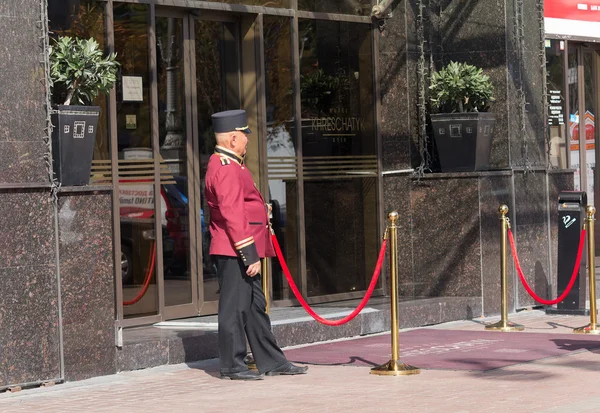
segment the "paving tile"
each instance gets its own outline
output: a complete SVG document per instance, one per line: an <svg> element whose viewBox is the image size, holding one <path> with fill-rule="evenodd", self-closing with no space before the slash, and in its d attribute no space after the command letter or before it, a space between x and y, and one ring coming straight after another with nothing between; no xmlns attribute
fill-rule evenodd
<svg viewBox="0 0 600 413"><path fill-rule="evenodd" d="M225 381L218 379L218 360L214 359L199 363L170 365L100 377L43 388L27 389L17 393L0 393L0 412L116 412L200 412L204 413L243 412L279 413L286 412L426 412L499 412L524 413L589 412L598 411L600 400L597 391L597 373L600 369L600 351L585 351L574 354L544 359L485 372L428 370L413 376L377 376L369 374L369 367L354 366L311 365L307 375L288 377L266 377L264 381L248 382ZM572 329L588 323L590 318L579 316L546 315L541 311L533 310L510 315L509 320L525 325L527 332L555 334L560 338L572 335ZM497 321L497 317L435 325L431 329L475 330L482 329L485 323Z"/></svg>

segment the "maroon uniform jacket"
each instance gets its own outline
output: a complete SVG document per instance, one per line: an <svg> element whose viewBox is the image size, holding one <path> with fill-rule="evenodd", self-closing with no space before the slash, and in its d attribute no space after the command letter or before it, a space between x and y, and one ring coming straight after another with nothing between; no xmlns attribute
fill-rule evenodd
<svg viewBox="0 0 600 413"><path fill-rule="evenodd" d="M275 256L268 225L267 207L260 193L254 184L250 171L243 165L243 159L233 152L217 145L214 153L209 160L205 178L205 196L210 209L210 231L212 238L210 248L210 255L238 256L243 260L244 264L249 265L259 261L259 257L271 257Z"/></svg>

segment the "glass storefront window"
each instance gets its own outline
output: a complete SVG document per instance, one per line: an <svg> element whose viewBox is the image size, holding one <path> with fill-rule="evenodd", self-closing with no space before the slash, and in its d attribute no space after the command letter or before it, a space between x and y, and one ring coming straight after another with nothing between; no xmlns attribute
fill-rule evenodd
<svg viewBox="0 0 600 413"><path fill-rule="evenodd" d="M584 82L585 104L585 119L583 122L583 128L584 132L580 133L580 144L584 144L586 153L585 160L586 166L587 188L586 188L588 200L592 203L594 199L594 180L595 158L595 138L596 92L596 79L594 71L594 60L596 57L596 51L585 50L583 54Z"/></svg>
<svg viewBox="0 0 600 413"><path fill-rule="evenodd" d="M48 0L49 27L52 37L65 36L77 37L85 39L94 38L99 44L101 49L105 49L105 29L104 12L105 2L93 0L69 0L66 5L64 0ZM100 114L97 127L93 157L94 161L110 160L110 141L108 131L108 115L107 96L100 93L92 104L100 107ZM60 96L53 96L53 104L63 103L62 93L56 87L53 91Z"/></svg>
<svg viewBox="0 0 600 413"><path fill-rule="evenodd" d="M546 49L548 84L548 115L549 137L549 161L551 166L555 168L565 169L568 167L567 160L567 146L568 142L567 133L565 122L565 96L564 73L564 58L565 40L552 40L548 39L546 42Z"/></svg>
<svg viewBox="0 0 600 413"><path fill-rule="evenodd" d="M355 15L364 16L370 16L372 7L372 3L371 0L298 0L298 9L306 11L334 13Z"/></svg>
<svg viewBox="0 0 600 413"><path fill-rule="evenodd" d="M573 48L569 48L568 55L568 74L569 112L569 155L571 168L575 170L575 190L580 190L580 185L579 138L579 127L580 123L578 89L578 66L577 49Z"/></svg>
<svg viewBox="0 0 600 413"><path fill-rule="evenodd" d="M204 302L218 301L219 289L216 271L209 254L211 238L209 229L210 217L210 210L204 196L204 182L208 163L216 144L211 118L213 113L225 110L240 108L239 47L239 32L237 24L233 23L202 20L194 20L195 57L197 101L198 145L200 167L201 229L203 293Z"/></svg>
<svg viewBox="0 0 600 413"><path fill-rule="evenodd" d="M315 20L299 20L302 131L302 160L303 164L307 283L309 296L346 293L365 290L377 258L377 149L374 121L373 75L370 25L353 23Z"/></svg>
<svg viewBox="0 0 600 413"><path fill-rule="evenodd" d="M186 100L184 49L184 31L182 18L157 16L155 21L156 31L157 79L159 136L161 171L160 199L161 205L162 249L164 284L164 300L166 306L180 305L192 302L192 282L190 248L189 189L187 153Z"/></svg>
<svg viewBox="0 0 600 413"><path fill-rule="evenodd" d="M297 169L296 136L294 132L293 97L291 90L293 83L293 75L291 37L291 20L287 18L264 16L265 69L266 73L267 141L269 188L269 200L273 206L272 217L272 225L295 282L300 285L298 274L298 252ZM291 293L278 260L272 260L272 293L275 300L291 298Z"/></svg>
<svg viewBox="0 0 600 413"><path fill-rule="evenodd" d="M158 314L158 292L156 278L157 252L155 222L154 165L152 139L150 94L151 78L149 64L148 36L149 18L148 5L122 4L114 4L115 51L121 66L116 87L117 103L117 138L119 162L119 191L121 234L121 263L124 304L123 309L125 318Z"/></svg>

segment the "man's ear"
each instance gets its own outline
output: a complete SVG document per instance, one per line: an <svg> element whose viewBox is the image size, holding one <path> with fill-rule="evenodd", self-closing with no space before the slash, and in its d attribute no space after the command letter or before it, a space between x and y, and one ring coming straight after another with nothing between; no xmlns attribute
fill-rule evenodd
<svg viewBox="0 0 600 413"><path fill-rule="evenodd" d="M231 149L235 147L236 145L237 135L234 133L230 133L229 136L229 145Z"/></svg>

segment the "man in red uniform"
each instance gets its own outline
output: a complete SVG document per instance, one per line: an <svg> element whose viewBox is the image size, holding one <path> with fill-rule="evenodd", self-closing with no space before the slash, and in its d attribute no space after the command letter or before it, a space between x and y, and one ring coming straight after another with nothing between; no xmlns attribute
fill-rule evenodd
<svg viewBox="0 0 600 413"><path fill-rule="evenodd" d="M242 110L231 110L213 114L212 119L217 145L208 163L205 180L205 196L210 209L210 231L212 238L209 252L216 265L220 291L218 314L218 335L221 378L236 380L261 380L264 375L291 375L306 373L307 367L294 366L285 357L272 334L270 319L265 310L266 300L261 288L260 272L261 266L260 257L275 256L269 232L266 204L254 183L251 174L244 164L249 131L247 124L246 112ZM259 372L249 370L244 360L246 353L246 336Z"/></svg>

